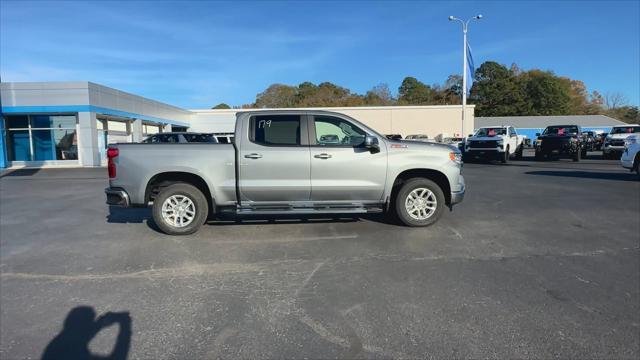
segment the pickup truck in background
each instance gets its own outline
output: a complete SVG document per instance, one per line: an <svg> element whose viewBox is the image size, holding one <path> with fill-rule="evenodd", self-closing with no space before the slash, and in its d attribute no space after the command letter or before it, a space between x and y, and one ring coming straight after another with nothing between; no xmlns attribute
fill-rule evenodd
<svg viewBox="0 0 640 360"><path fill-rule="evenodd" d="M473 135L469 135L465 143L464 150L465 161L473 159L480 158L487 160L499 160L503 163L508 162L511 156L515 155L517 159L522 158L524 147L524 135L518 135L514 127L510 126L492 126L479 128Z"/></svg>
<svg viewBox="0 0 640 360"><path fill-rule="evenodd" d="M426 226L434 223L446 209L463 200L465 192L464 178L461 174L462 156L458 149L444 144L391 140L346 115L326 111L267 110L237 113L234 144L194 143L135 144L117 144L108 149L109 188L105 189L108 205L131 206L152 206L153 219L159 228L167 234L179 235L194 233L211 216L224 213L269 215L274 214L331 214L387 212L407 226Z"/></svg>
<svg viewBox="0 0 640 360"><path fill-rule="evenodd" d="M568 157L572 159L576 162L587 155L587 151L582 134L581 127L577 125L555 125L546 127L542 134L536 134L537 138L535 146L535 160L542 161L548 158Z"/></svg>
<svg viewBox="0 0 640 360"><path fill-rule="evenodd" d="M627 125L614 126L604 140L602 147L604 159L620 159L621 156L625 148L625 140L631 135L640 133L640 125L634 124Z"/></svg>

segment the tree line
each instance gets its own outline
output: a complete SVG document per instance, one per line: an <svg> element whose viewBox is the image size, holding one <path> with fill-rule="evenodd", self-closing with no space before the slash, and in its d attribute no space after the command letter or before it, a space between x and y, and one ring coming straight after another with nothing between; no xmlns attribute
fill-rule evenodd
<svg viewBox="0 0 640 360"><path fill-rule="evenodd" d="M476 105L475 112L477 116L569 115L583 115L604 114L628 123L640 121L638 106L630 106L625 96L619 93L602 94L596 91L589 92L585 84L581 81L555 75L552 71L544 71L537 69L525 71L514 64L510 67L491 61L486 61L475 72L474 80L467 102ZM328 82L323 82L317 85L310 82L304 82L296 86L281 84L273 84L257 95L254 103L240 106L237 108L278 108L311 107L381 106L402 105L461 105L462 85L462 77L458 75L450 75L443 84L426 84L413 77L404 78L395 96L386 83L378 84L363 94L354 93L350 89ZM228 104L221 103L212 108L216 109L231 108Z"/></svg>

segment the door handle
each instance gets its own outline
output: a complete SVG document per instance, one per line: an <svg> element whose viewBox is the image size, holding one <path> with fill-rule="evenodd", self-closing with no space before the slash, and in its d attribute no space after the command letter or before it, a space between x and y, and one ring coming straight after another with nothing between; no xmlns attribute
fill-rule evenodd
<svg viewBox="0 0 640 360"><path fill-rule="evenodd" d="M323 159L328 159L332 157L331 155L324 153L316 155L314 155L314 158Z"/></svg>
<svg viewBox="0 0 640 360"><path fill-rule="evenodd" d="M248 154L243 157L247 158L252 159L257 159L262 158L262 155L255 153L250 153L252 154Z"/></svg>

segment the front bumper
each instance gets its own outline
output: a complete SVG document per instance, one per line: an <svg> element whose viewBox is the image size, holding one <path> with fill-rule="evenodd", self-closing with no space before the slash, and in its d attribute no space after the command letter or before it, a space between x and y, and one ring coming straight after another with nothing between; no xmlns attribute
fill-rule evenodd
<svg viewBox="0 0 640 360"><path fill-rule="evenodd" d="M469 148L464 152L464 156L471 158L498 158L504 153L504 149L492 148L484 148L480 149L476 148Z"/></svg>
<svg viewBox="0 0 640 360"><path fill-rule="evenodd" d="M459 203L463 201L466 189L464 178L460 174L459 181L459 191L452 191L451 193L451 197L450 206L452 206Z"/></svg>
<svg viewBox="0 0 640 360"><path fill-rule="evenodd" d="M624 146L606 146L603 148L603 152L608 154L611 153L623 153L624 151Z"/></svg>
<svg viewBox="0 0 640 360"><path fill-rule="evenodd" d="M121 188L105 188L106 199L107 198L106 202L108 205L126 207L130 207L130 201L129 196L125 190Z"/></svg>

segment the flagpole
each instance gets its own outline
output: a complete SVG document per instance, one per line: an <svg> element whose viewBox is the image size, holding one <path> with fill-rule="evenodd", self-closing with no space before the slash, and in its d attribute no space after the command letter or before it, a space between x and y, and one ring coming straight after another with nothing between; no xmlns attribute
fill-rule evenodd
<svg viewBox="0 0 640 360"><path fill-rule="evenodd" d="M447 18L451 21L458 21L462 23L463 33L463 67L462 102L462 112L461 137L466 137L464 131L464 127L466 115L467 88L467 66L468 68L467 59L467 35L468 25L470 21L474 19L479 21L482 17L482 15L477 15L467 20L466 22L460 19L450 16Z"/></svg>
<svg viewBox="0 0 640 360"><path fill-rule="evenodd" d="M465 131L464 133L464 128L466 113L467 89L467 33L467 29L468 21L463 27L463 72L462 105L462 116L461 133L460 137L465 138L466 136Z"/></svg>

